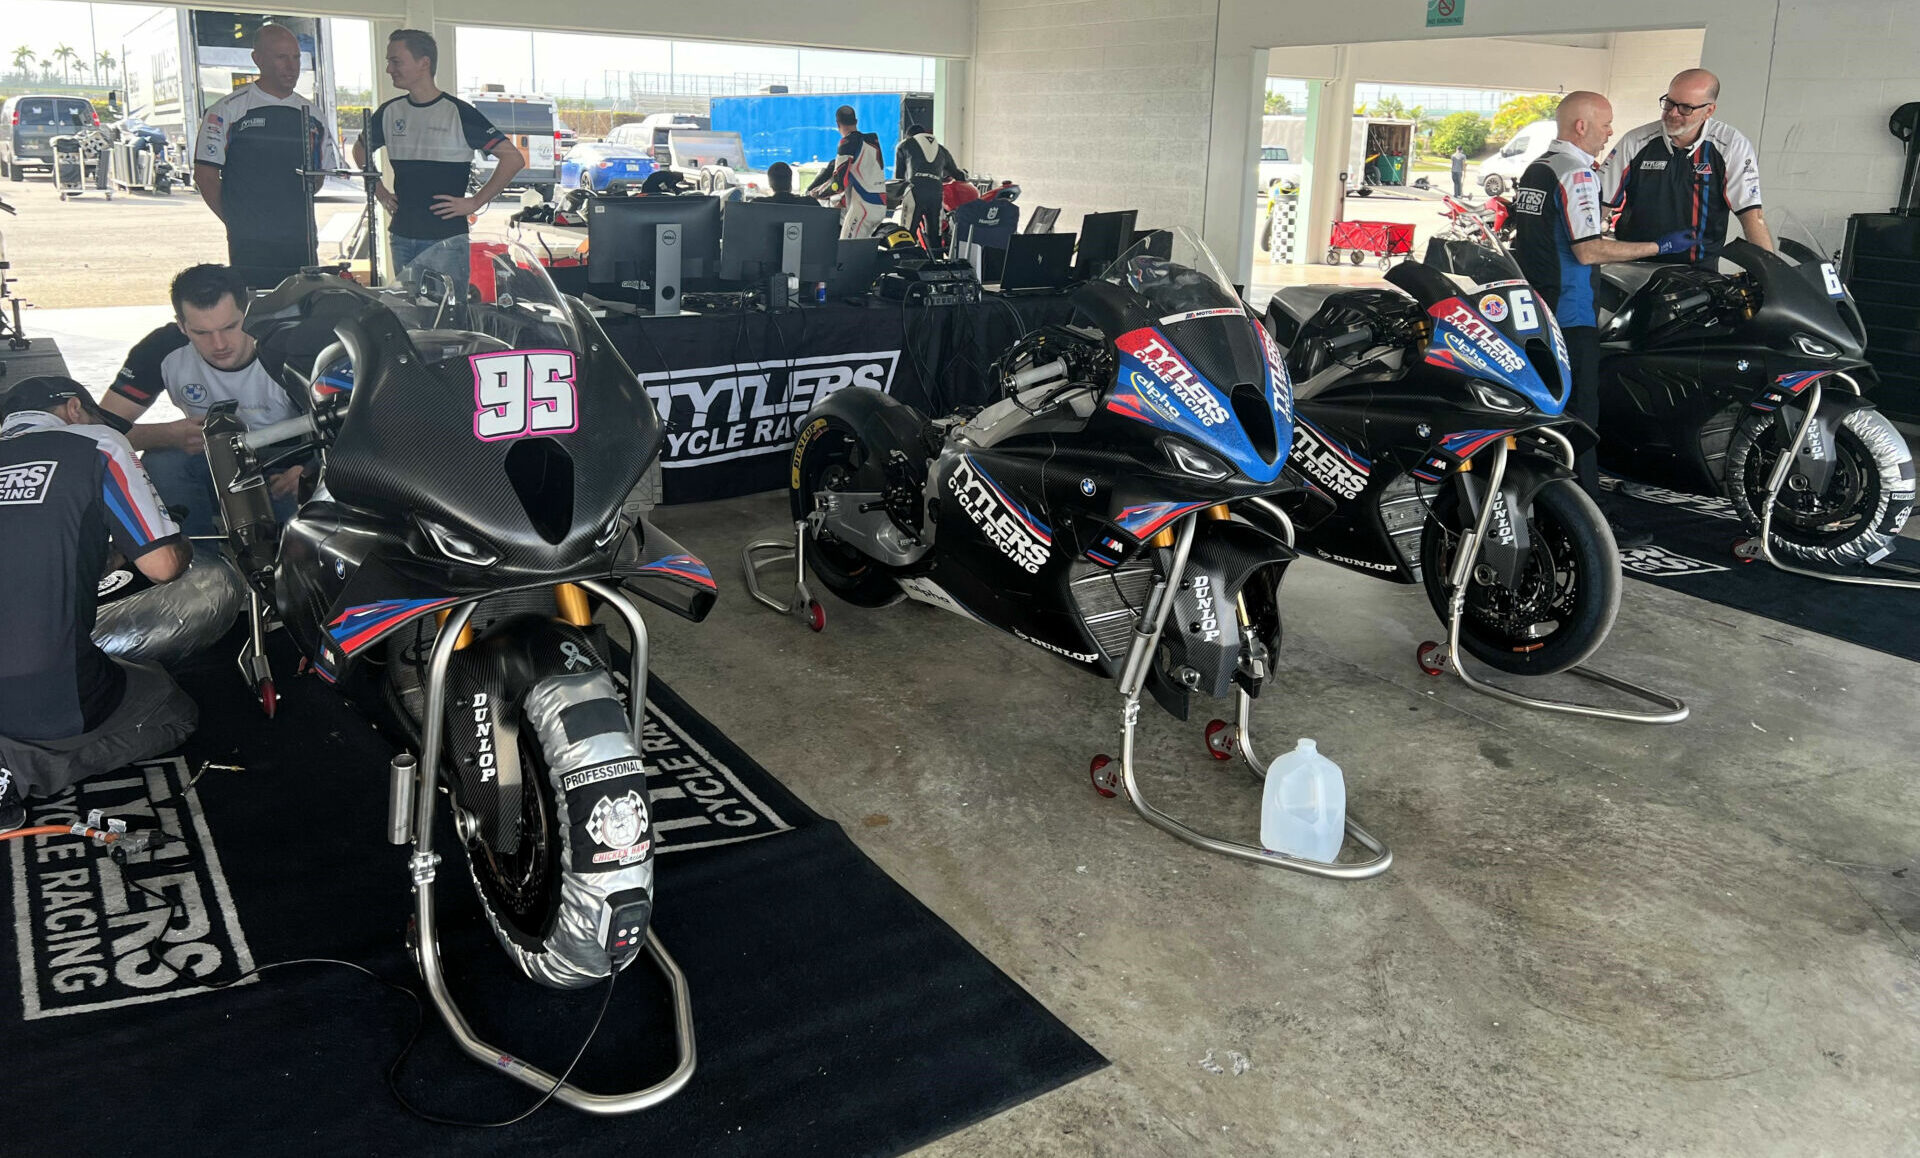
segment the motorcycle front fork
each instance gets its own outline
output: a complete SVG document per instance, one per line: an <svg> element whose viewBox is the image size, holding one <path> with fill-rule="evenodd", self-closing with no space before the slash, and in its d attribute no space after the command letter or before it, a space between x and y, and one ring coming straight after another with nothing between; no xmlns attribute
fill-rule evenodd
<svg viewBox="0 0 1920 1158"><path fill-rule="evenodd" d="M1856 576L1815 570L1784 561L1773 552L1771 531L1773 515L1780 492L1791 475L1794 462L1812 427L1823 398L1824 377L1838 378L1858 395L1861 389L1851 376L1837 370L1811 381L1805 415L1795 432L1793 440L1776 461L1769 477L1758 536L1735 545L1735 554L1744 559L1761 558L1779 570L1807 577L1838 583L1906 589L1920 589L1920 579L1900 579L1876 576Z"/></svg>
<svg viewBox="0 0 1920 1158"><path fill-rule="evenodd" d="M1673 724L1686 719L1690 711L1681 700L1583 665L1568 669L1568 673L1660 706L1656 711L1630 711L1524 695L1478 679L1464 666L1461 638L1467 592L1484 544L1488 543L1488 527L1516 439L1510 434L1497 442L1486 490L1488 501L1482 502L1474 527L1463 531L1448 578L1450 596L1447 620L1448 637L1444 644L1430 641L1421 645L1416 657L1423 670L1434 676L1449 670L1471 690L1505 702L1539 710L1641 724ZM1542 427L1541 432L1557 441L1571 470L1574 456L1571 445L1558 433ZM1461 464L1462 471L1472 469L1470 462Z"/></svg>

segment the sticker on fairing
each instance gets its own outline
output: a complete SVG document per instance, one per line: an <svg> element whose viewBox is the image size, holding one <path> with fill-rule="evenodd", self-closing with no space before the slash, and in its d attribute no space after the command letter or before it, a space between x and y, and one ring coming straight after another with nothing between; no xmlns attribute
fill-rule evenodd
<svg viewBox="0 0 1920 1158"><path fill-rule="evenodd" d="M1190 311L1166 316L1159 318L1159 324L1163 326L1200 318L1243 315L1243 310L1236 307L1221 307Z"/></svg>
<svg viewBox="0 0 1920 1158"><path fill-rule="evenodd" d="M1017 502L968 456L962 455L948 481L948 487L967 516L1004 555L1028 573L1036 573L1050 558L1052 541L1051 530Z"/></svg>
<svg viewBox="0 0 1920 1158"><path fill-rule="evenodd" d="M494 352L469 356L475 393L474 434L480 441L501 441L529 437L570 433L578 429L578 399L575 381L575 359L571 351L554 349Z"/></svg>
<svg viewBox="0 0 1920 1158"><path fill-rule="evenodd" d="M1202 425L1212 427L1228 422L1230 414L1196 371L1151 328L1144 328L1121 335L1115 344L1118 351L1140 363L1150 375L1162 382Z"/></svg>

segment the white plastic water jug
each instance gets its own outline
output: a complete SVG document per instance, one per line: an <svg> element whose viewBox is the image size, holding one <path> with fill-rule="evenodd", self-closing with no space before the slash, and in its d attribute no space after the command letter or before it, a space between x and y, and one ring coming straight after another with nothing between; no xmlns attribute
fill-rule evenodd
<svg viewBox="0 0 1920 1158"><path fill-rule="evenodd" d="M1260 830L1262 844L1266 849L1326 863L1336 861L1344 836L1345 793L1343 776L1338 765L1318 752L1314 739L1301 738L1295 749L1272 760L1265 779Z"/></svg>

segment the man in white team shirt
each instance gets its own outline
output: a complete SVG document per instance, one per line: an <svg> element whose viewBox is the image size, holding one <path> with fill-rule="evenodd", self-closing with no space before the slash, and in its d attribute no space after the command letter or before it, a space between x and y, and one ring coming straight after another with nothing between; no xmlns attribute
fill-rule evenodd
<svg viewBox="0 0 1920 1158"><path fill-rule="evenodd" d="M228 267L208 264L190 267L175 278L170 291L177 320L155 330L136 344L100 404L107 421L126 434L167 507L185 513L180 522L187 535L214 535L218 503L204 455L202 423L212 404L232 399L239 403L237 416L250 430L297 416L302 410L259 360L256 342L242 329L248 292L238 273ZM270 476L269 485L276 513L284 524L293 512L302 466L294 464ZM136 423L164 392L186 417L176 421Z"/></svg>

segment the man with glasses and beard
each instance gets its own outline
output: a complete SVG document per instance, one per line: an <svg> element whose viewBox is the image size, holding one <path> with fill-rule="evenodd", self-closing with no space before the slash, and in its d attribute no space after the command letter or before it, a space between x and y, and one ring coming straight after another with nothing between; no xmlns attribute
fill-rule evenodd
<svg viewBox="0 0 1920 1158"><path fill-rule="evenodd" d="M1674 76L1661 100L1662 119L1626 132L1601 169L1602 190L1607 204L1620 209L1614 236L1623 242L1655 242L1682 230L1698 231L1699 243L1686 251L1652 259L1674 263L1713 265L1725 238L1730 214L1738 219L1746 240L1764 249L1775 248L1763 215L1756 153L1750 141L1736 129L1712 118L1720 86L1717 76L1704 69L1688 69Z"/></svg>

